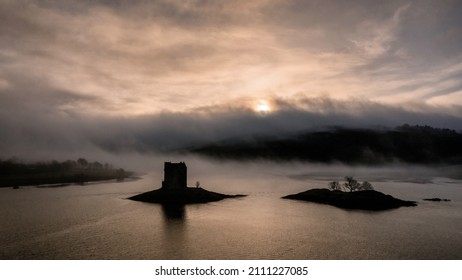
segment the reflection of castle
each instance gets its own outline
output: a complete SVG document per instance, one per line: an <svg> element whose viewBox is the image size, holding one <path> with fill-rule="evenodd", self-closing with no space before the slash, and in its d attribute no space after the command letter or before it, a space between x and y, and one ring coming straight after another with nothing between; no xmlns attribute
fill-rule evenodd
<svg viewBox="0 0 462 280"><path fill-rule="evenodd" d="M178 163L164 162L164 180L162 183L162 188L165 189L170 190L183 189L187 188L187 168L185 163L183 162Z"/></svg>

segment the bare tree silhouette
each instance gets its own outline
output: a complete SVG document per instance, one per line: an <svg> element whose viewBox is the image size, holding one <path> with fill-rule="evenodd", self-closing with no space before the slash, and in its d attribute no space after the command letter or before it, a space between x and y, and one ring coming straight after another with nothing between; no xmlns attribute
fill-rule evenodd
<svg viewBox="0 0 462 280"><path fill-rule="evenodd" d="M334 181L332 182L331 182L328 184L330 189L333 191L341 190L341 186L339 182L338 181Z"/></svg>
<svg viewBox="0 0 462 280"><path fill-rule="evenodd" d="M367 181L364 181L361 185L359 189L359 190L363 191L372 190L374 189L372 185L372 184Z"/></svg>
<svg viewBox="0 0 462 280"><path fill-rule="evenodd" d="M350 176L346 176L345 178L346 182L344 183L344 187L351 192L357 191L361 185L359 182L352 177Z"/></svg>

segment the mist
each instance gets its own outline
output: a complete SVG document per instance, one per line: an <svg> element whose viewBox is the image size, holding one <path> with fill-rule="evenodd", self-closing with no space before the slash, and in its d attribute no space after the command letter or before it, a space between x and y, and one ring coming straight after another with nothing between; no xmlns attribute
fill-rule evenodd
<svg viewBox="0 0 462 280"><path fill-rule="evenodd" d="M59 111L46 111L34 109L12 113L7 110L0 111L0 157L7 158L14 156L25 159L66 159L87 156L101 160L121 158L125 159L131 155L167 156L172 152L220 141L235 139L243 139L264 136L279 137L283 138L299 132L314 131L336 126L359 128L392 128L407 123L413 125L429 125L434 127L454 129L460 131L462 127L462 119L451 112L439 112L437 107L427 107L425 112L376 103L353 100L342 101L325 98L298 100L296 104L276 99L271 101L274 111L267 113L259 113L244 107L235 106L210 108L202 108L189 112L180 113L170 112L132 117L106 117L74 113L66 114ZM457 113L461 109L455 105L452 109Z"/></svg>

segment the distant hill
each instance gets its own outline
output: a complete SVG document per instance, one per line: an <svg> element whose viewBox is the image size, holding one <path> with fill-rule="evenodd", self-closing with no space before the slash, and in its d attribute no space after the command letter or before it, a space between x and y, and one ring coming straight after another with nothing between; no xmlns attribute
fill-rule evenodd
<svg viewBox="0 0 462 280"><path fill-rule="evenodd" d="M205 145L189 149L190 152L216 158L241 160L264 159L280 161L296 160L327 163L340 162L350 164L383 164L393 162L400 162L424 164L462 164L462 134L450 129L442 129L425 126L411 126L406 124L392 129L356 129L339 127L302 133L283 138L271 137L256 137L250 140L238 139Z"/></svg>

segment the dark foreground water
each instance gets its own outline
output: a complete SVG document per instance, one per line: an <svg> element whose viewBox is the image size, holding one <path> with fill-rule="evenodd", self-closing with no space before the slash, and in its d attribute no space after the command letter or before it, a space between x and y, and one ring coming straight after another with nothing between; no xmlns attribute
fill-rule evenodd
<svg viewBox="0 0 462 280"><path fill-rule="evenodd" d="M150 173L137 181L118 183L107 183L51 188L28 187L17 189L0 189L0 259L7 259L462 259L462 181L432 175L425 171L400 167L381 169L312 166L300 164L287 165L263 164L229 164L203 163L189 168L189 183L192 187L198 179L205 189L226 193L245 193L247 197L199 205L190 205L182 209L167 209L158 205L132 201L125 198L158 187L162 179L161 172ZM346 175L354 175L360 180L369 179L376 189L403 199L419 201L419 206L378 212L343 210L327 205L279 199L284 195L316 187L325 187L330 179L340 179ZM421 199L435 196L453 200L450 202L428 202Z"/></svg>

